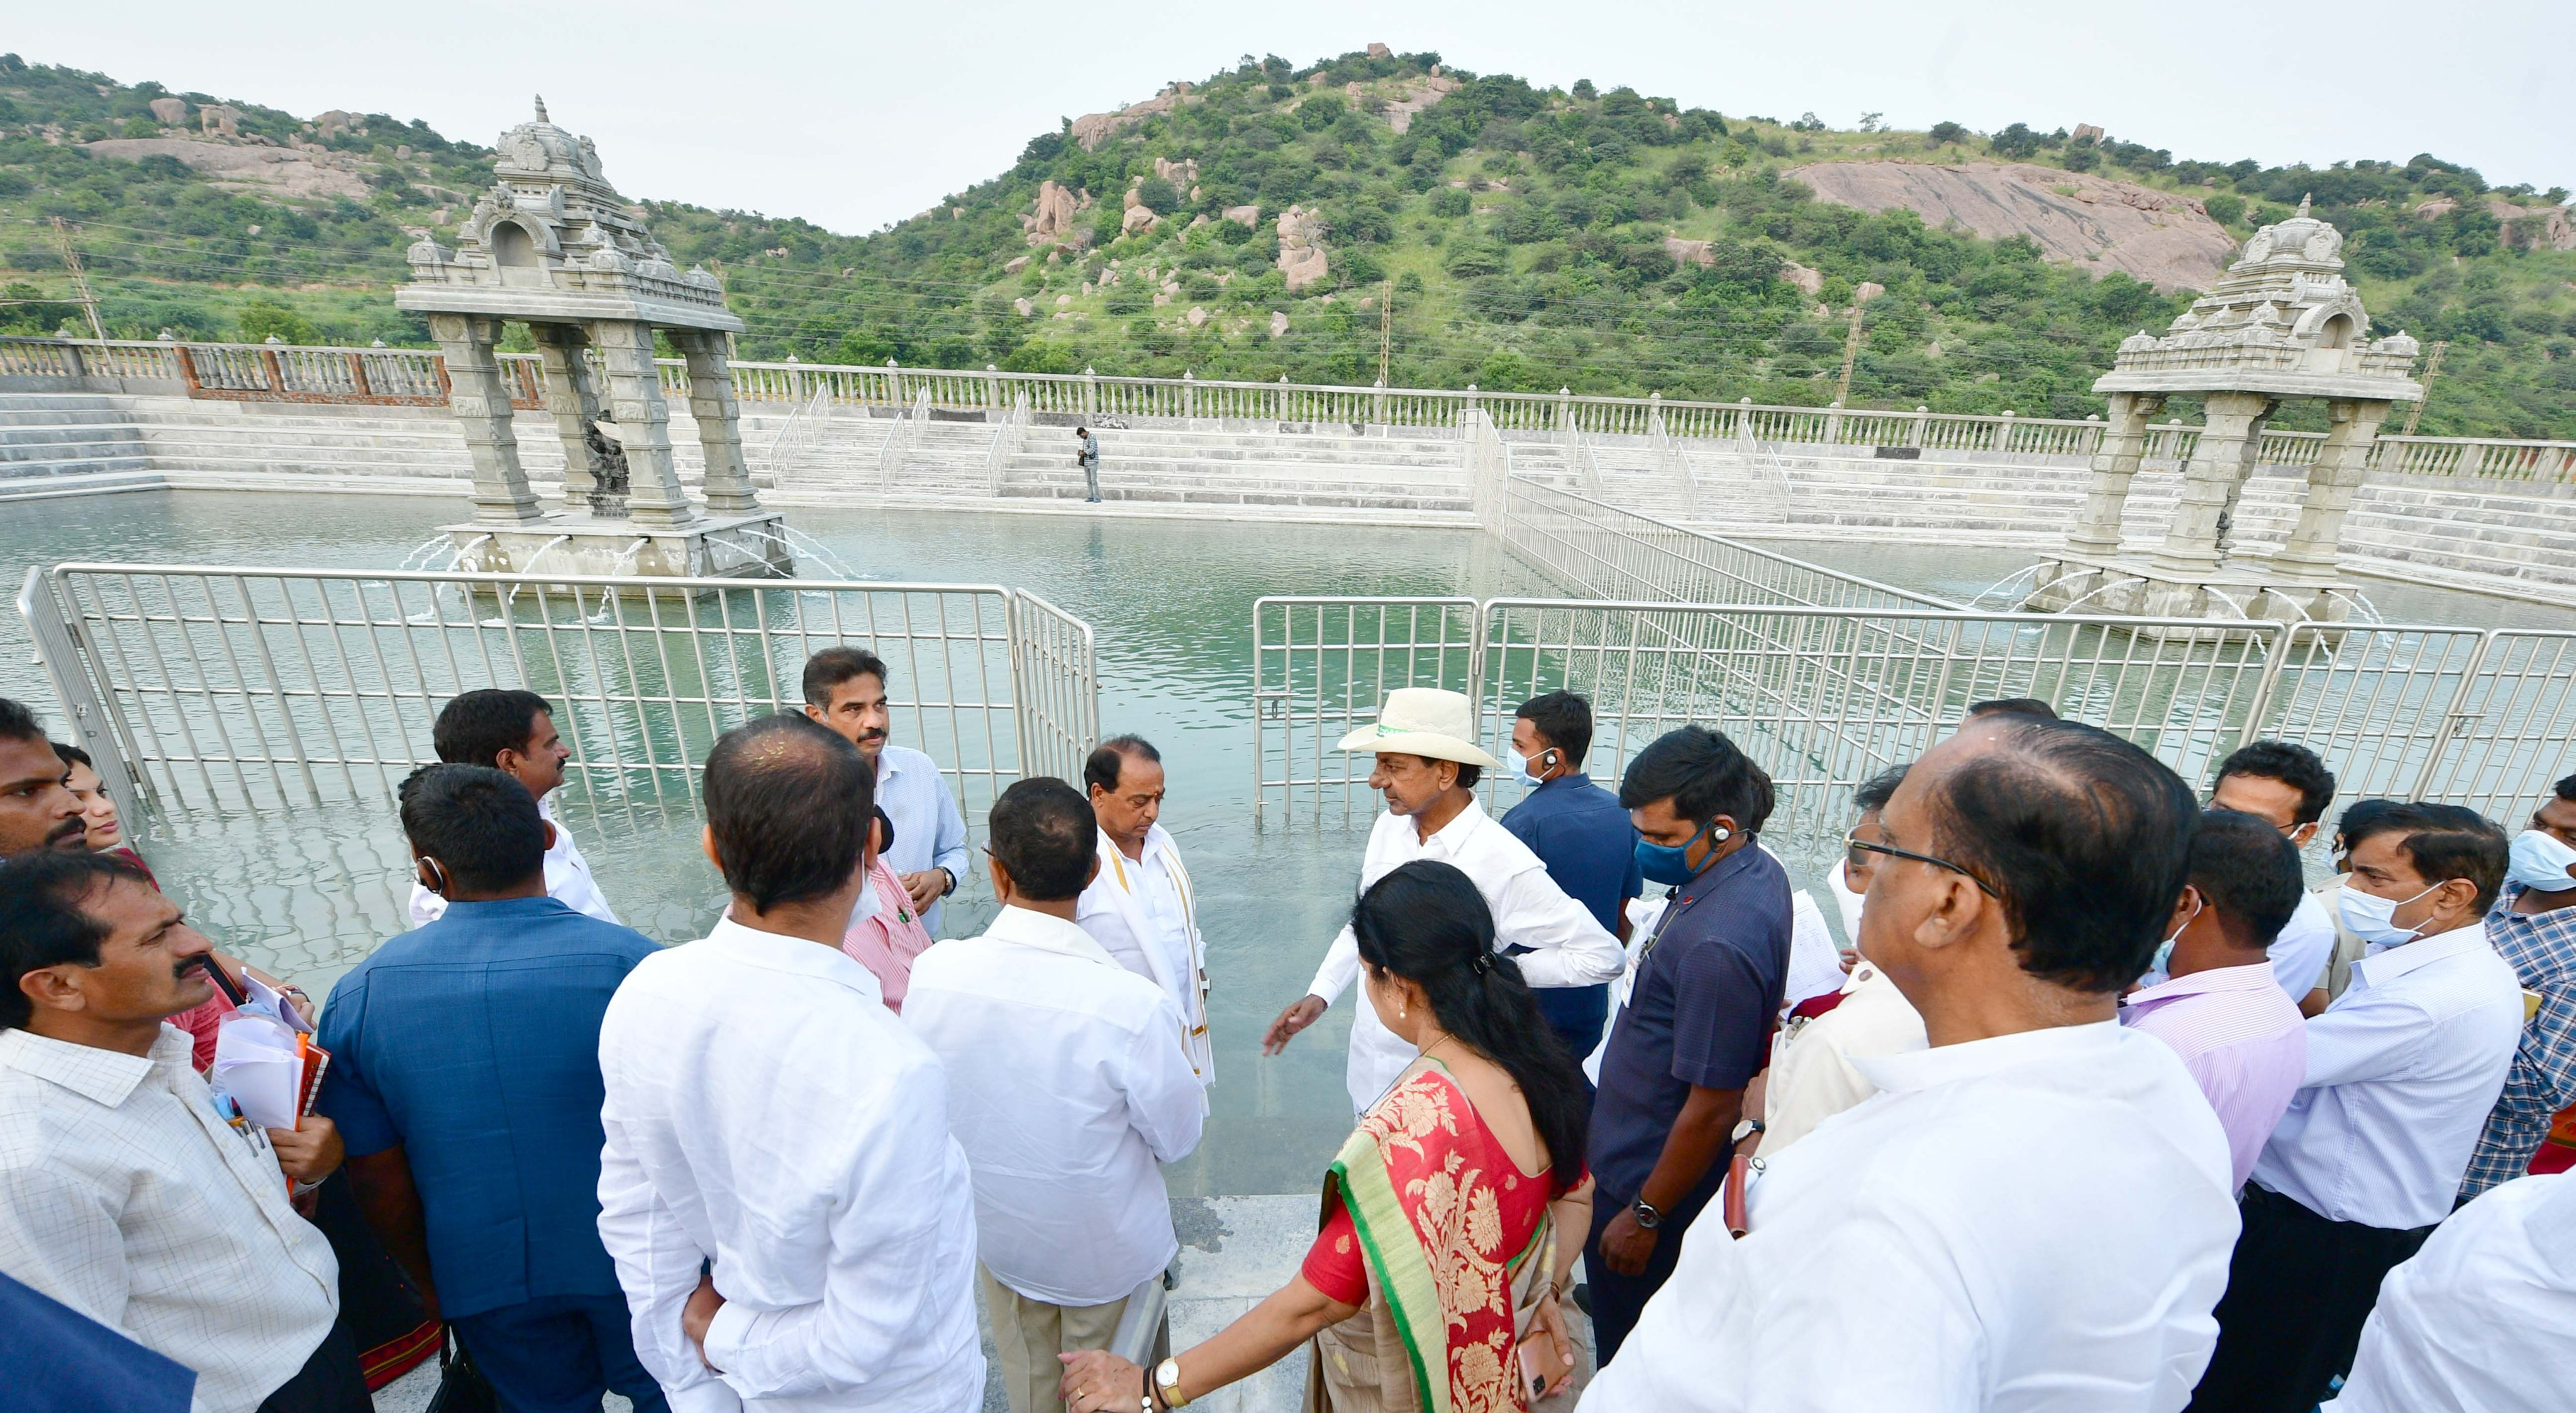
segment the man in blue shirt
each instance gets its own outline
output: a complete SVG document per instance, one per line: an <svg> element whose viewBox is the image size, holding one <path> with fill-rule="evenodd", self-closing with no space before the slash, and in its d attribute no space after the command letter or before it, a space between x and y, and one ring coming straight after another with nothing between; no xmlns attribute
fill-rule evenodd
<svg viewBox="0 0 2576 1413"><path fill-rule="evenodd" d="M597 1229L604 1088L597 1058L601 1020L612 994L656 945L636 931L581 914L545 892L544 860L552 831L524 786L501 770L443 763L418 770L401 787L401 816L421 882L448 904L439 918L387 942L334 986L317 1037L332 1057L318 1107L338 1124L350 1155L346 1166L367 1219L437 1313L443 1314L512 1413L595 1413L607 1389L628 1397L640 1413L668 1413L662 1392L634 1355L628 1306Z"/></svg>
<svg viewBox="0 0 2576 1413"><path fill-rule="evenodd" d="M1619 793L1640 836L1635 852L1646 880L1672 886L1667 906L1637 960L1629 998L1613 1023L1591 1119L1586 1150L1597 1187L1586 1264L1598 1362L1609 1364L1649 1299L1671 1275L1688 1227L1719 1189L1747 1083L1764 1067L1785 984L1794 912L1783 866L1753 842L1775 803L1770 778L1720 732L1689 725L1658 739L1631 761Z"/></svg>
<svg viewBox="0 0 2576 1413"><path fill-rule="evenodd" d="M1543 862L1553 882L1624 944L1631 932L1623 904L1641 894L1643 881L1635 855L1636 829L1614 795L1593 783L1584 769L1592 736L1592 713L1586 698L1562 689L1529 700L1518 707L1511 737L1512 751L1521 759L1524 778L1536 786L1499 821ZM1548 988L1536 992L1542 1013L1578 1062L1590 1054L1599 1042L1607 1014L1609 985Z"/></svg>
<svg viewBox="0 0 2576 1413"><path fill-rule="evenodd" d="M957 889L969 862L963 818L946 778L926 752L891 744L887 665L872 651L840 644L814 653L803 667L801 684L807 716L851 741L875 772L874 803L887 814L894 840L884 858L905 885L911 906L933 938L939 937L945 898Z"/></svg>

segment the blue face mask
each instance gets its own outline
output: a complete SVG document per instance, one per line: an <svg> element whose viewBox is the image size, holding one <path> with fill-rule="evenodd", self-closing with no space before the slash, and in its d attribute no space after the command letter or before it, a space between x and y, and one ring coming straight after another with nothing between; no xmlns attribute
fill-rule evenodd
<svg viewBox="0 0 2576 1413"><path fill-rule="evenodd" d="M1698 871L1687 862L1688 853L1703 835L1709 836L1713 845L1731 837L1728 830L1715 826L1713 821L1680 846L1657 845L1641 838L1634 845L1634 856L1644 878L1649 881L1677 887L1689 883ZM1709 861L1704 859L1700 868L1705 869Z"/></svg>
<svg viewBox="0 0 2576 1413"><path fill-rule="evenodd" d="M2571 877L2569 870L2576 862L2576 850L2552 835L2538 830L2525 830L2512 841L2508 879L2535 891L2554 893L2576 888L2576 877Z"/></svg>

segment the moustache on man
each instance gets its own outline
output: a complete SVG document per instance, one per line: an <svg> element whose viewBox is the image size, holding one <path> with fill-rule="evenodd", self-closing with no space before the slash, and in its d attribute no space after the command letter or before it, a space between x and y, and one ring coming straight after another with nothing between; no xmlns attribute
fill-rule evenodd
<svg viewBox="0 0 2576 1413"><path fill-rule="evenodd" d="M182 959L174 969L174 975L184 980L191 969L202 970L211 982L236 1009L246 1002L247 994L229 975L215 959L210 950Z"/></svg>
<svg viewBox="0 0 2576 1413"><path fill-rule="evenodd" d="M72 815L59 822L47 836L46 843L47 848L58 848L70 841L85 838L86 824L80 815Z"/></svg>

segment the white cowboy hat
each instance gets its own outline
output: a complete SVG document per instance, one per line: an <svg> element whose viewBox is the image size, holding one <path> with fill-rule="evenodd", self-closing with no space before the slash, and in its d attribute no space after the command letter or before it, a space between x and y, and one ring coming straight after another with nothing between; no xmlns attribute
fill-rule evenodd
<svg viewBox="0 0 2576 1413"><path fill-rule="evenodd" d="M1473 710L1469 698L1458 692L1429 688L1400 688L1389 694L1374 725L1353 731L1340 740L1336 749L1353 752L1406 754L1496 768L1499 761L1473 743Z"/></svg>

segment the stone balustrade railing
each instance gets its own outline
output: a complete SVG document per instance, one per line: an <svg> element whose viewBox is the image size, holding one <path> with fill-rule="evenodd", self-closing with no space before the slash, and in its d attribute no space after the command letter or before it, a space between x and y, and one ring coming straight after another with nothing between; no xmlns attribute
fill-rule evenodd
<svg viewBox="0 0 2576 1413"><path fill-rule="evenodd" d="M1434 428L1454 436L1475 409L1496 433L1535 432L1638 439L1677 438L2064 458L2091 456L2105 428L2100 420L1786 406L1619 397L1251 382L799 363L732 362L735 395L745 402L911 408L926 394L932 408L999 415L1024 402L1030 415ZM424 405L446 400L447 378L442 356L434 350L0 337L0 378L169 383L199 398ZM2372 469L2390 474L2576 485L2576 441L2381 436ZM2315 463L2322 435L2274 430L2264 435L2258 460L2292 468ZM2173 421L2150 427L2144 456L2152 462L2188 459L2200 429ZM538 360L534 354L502 354L503 371L521 408L538 407ZM681 359L659 360L666 394L685 399L689 388Z"/></svg>

